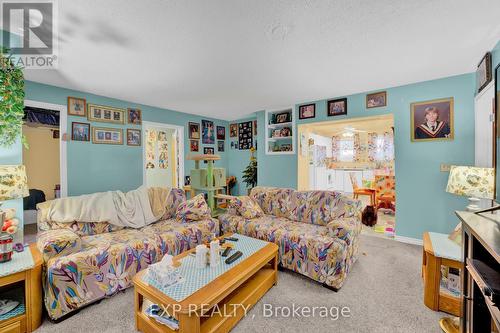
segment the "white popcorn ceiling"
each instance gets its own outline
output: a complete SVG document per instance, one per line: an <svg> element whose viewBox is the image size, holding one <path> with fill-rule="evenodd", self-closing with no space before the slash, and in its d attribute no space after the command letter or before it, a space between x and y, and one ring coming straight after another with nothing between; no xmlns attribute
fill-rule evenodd
<svg viewBox="0 0 500 333"><path fill-rule="evenodd" d="M333 97L455 75L474 71L483 54L492 48L500 36L500 0L340 0L336 1L294 0L143 0L59 0L59 70L26 70L26 79L148 105L229 120L239 118L259 110L290 105L301 102Z"/></svg>

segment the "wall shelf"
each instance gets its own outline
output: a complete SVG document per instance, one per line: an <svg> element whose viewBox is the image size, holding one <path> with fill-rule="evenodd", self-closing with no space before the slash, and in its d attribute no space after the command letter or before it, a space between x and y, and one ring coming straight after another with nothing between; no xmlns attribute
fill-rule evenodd
<svg viewBox="0 0 500 333"><path fill-rule="evenodd" d="M269 138L268 142L269 141L270 142L282 140L289 140L293 138L293 136L289 136L285 137L273 137Z"/></svg>
<svg viewBox="0 0 500 333"><path fill-rule="evenodd" d="M269 123L268 128L272 129L276 129L286 127L288 126L289 127L293 126L293 122L287 122L283 123L275 124L270 124Z"/></svg>
<svg viewBox="0 0 500 333"><path fill-rule="evenodd" d="M266 110L265 115L265 147L267 155L290 155L295 154L296 149L295 136L295 121L294 106L272 110ZM274 131L280 131L283 136L274 136ZM288 128L289 133L286 133L287 129ZM286 119L279 119L284 118Z"/></svg>

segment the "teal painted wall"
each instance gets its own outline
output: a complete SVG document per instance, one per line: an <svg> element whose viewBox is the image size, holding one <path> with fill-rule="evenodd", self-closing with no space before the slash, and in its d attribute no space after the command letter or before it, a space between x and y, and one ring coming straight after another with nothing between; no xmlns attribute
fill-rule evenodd
<svg viewBox="0 0 500 333"><path fill-rule="evenodd" d="M394 114L395 130L395 145L396 163L395 168L397 189L396 235L421 239L423 231L448 232L458 223L453 211L464 209L467 198L458 197L445 192L448 177L448 173L440 172L440 164L474 165L474 109L473 105L475 82L474 73L445 78L387 89L388 103L387 107L367 110L365 106L365 93L346 96L348 100L348 115L341 117L326 117L326 100L316 101L316 119L298 120L297 124L312 122L338 120L347 118L364 117L390 113ZM435 99L454 96L455 136L454 141L412 143L410 139L410 103ZM262 185L297 188L297 155L267 156L261 148L258 152L259 169L258 184ZM264 112L258 112L258 140L264 143Z"/></svg>
<svg viewBox="0 0 500 333"><path fill-rule="evenodd" d="M497 65L500 64L500 40L496 45L491 52L492 54L492 61L493 71Z"/></svg>
<svg viewBox="0 0 500 333"><path fill-rule="evenodd" d="M257 112L258 132L258 142L260 142L260 148L257 155L258 161L258 185L265 186L272 186L296 188L297 184L297 155L266 155L265 150L265 112L262 111ZM316 106L316 113L318 116L318 106Z"/></svg>
<svg viewBox="0 0 500 333"><path fill-rule="evenodd" d="M236 176L237 180L236 185L232 189L232 195L247 195L247 189L245 184L242 179L243 170L247 167L250 161L250 157L251 155L249 150L245 150L231 149L231 141L238 142L238 137L229 139L228 145L226 149L229 153L228 154L228 160L229 170L228 175L232 176ZM236 120L230 122L231 124L235 123L239 123L247 121L252 121L258 119L254 116Z"/></svg>
<svg viewBox="0 0 500 333"><path fill-rule="evenodd" d="M130 147L125 144L120 146L100 144L93 144L89 142L79 142L69 140L67 147L68 195L77 195L110 190L120 190L127 191L139 187L143 180L142 155L142 147ZM186 157L189 153L189 141L187 127L189 121L201 123L201 119L213 120L215 126L226 126L226 137L228 136L227 127L228 123L225 121L158 108L63 88L27 81L26 86L26 99L36 101L57 104L66 105L68 96L85 98L88 103L99 104L122 108L138 108L142 110L143 121L157 122L184 126L184 152ZM221 155L221 160L216 162L217 166L227 168L227 152L218 153L215 145L200 145L201 154L204 146L215 148L216 153ZM141 126L133 125L115 125L108 123L99 123L91 122L91 126L129 128L141 128ZM67 132L70 137L72 122L89 122L86 118L73 116L69 116ZM189 171L194 167L194 161L185 161L185 175L189 175Z"/></svg>

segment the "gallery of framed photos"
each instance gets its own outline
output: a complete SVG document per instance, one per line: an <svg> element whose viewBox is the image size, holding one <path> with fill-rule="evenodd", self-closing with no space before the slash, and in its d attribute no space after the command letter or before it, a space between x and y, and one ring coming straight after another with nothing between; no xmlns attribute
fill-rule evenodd
<svg viewBox="0 0 500 333"><path fill-rule="evenodd" d="M184 128L181 126L170 125L161 123L143 122L143 184L149 187L182 187L184 183L183 181L184 177Z"/></svg>

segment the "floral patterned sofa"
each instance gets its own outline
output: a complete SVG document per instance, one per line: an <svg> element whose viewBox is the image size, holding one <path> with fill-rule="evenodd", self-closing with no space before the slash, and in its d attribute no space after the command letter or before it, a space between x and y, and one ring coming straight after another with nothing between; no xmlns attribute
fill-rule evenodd
<svg viewBox="0 0 500 333"><path fill-rule="evenodd" d="M343 284L349 271L357 257L361 227L361 202L344 196L337 192L323 191L297 191L289 189L262 187L254 187L249 195L260 207L265 215L250 219L242 217L231 201L227 213L219 216L222 232L235 232L256 238L276 243L279 247L280 266L302 274L322 283L329 289L338 290Z"/></svg>
<svg viewBox="0 0 500 333"><path fill-rule="evenodd" d="M139 271L160 260L164 254L176 255L209 240L213 234L219 234L219 224L217 220L209 218L194 222L182 223L176 220L175 215L177 205L186 200L183 190L174 189L170 192L167 202L167 212L160 221L140 229L121 228L107 223L52 223L46 219L46 213L49 203L38 204L38 224L39 232L37 246L43 256L44 264L43 276L45 306L49 315L53 320L61 318L82 307L114 294L130 286L133 276Z"/></svg>

